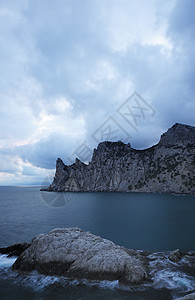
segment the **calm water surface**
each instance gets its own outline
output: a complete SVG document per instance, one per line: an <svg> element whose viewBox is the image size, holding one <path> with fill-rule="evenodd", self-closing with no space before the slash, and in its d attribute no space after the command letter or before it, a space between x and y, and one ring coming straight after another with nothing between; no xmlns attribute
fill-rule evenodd
<svg viewBox="0 0 195 300"><path fill-rule="evenodd" d="M186 251L195 249L195 196L160 194L116 193L54 193L40 192L38 187L0 187L0 247L23 241L30 241L36 234L45 233L56 227L80 227L83 231L88 231L105 238L109 239L118 244L129 248L146 250L155 252L178 249ZM10 270L11 260L1 256L0 265L1 278L0 287L0 299L55 299L70 299L168 299L172 299L173 295L172 290L163 285L156 289L149 287L143 290L128 291L123 288L119 290L116 283L91 283L72 281L67 281L62 283L62 279L56 278L49 278L35 274L28 276L17 275ZM189 278L192 289L193 286L192 278ZM189 282L184 284L189 286Z"/></svg>

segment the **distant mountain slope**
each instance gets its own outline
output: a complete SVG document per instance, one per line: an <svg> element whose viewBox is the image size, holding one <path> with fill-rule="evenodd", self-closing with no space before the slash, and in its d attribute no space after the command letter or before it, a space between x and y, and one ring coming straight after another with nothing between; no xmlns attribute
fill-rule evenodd
<svg viewBox="0 0 195 300"><path fill-rule="evenodd" d="M195 127L176 123L167 132L162 135L158 144L147 149L143 150L136 150L131 148L130 144L125 144L121 142L111 142L107 141L100 143L96 149L94 149L93 156L91 162L87 165L82 162L78 159L71 165L65 165L60 158L57 159L55 177L53 183L45 190L52 191L120 191L145 192L184 193L195 194Z"/></svg>

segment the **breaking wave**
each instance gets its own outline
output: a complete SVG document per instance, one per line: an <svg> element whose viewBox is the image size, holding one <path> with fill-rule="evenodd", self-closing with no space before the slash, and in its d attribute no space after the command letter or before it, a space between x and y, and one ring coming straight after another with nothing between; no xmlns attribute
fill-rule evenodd
<svg viewBox="0 0 195 300"><path fill-rule="evenodd" d="M182 295L191 291L195 290L195 278L189 272L185 272L186 266L193 269L192 263L190 259L183 259L178 265L170 261L165 253L154 253L149 255L151 271L150 274L151 278L151 282L146 283L142 285L136 286L126 286L119 283L119 281L99 281L83 279L80 280L67 278L62 276L48 276L42 275L35 271L28 274L22 274L12 270L11 267L17 258L15 257L8 258L6 255L0 255L0 279L7 279L11 280L15 284L22 285L33 288L35 292L36 291L41 291L48 287L52 286L73 287L81 286L90 287L96 287L102 289L118 290L133 291L142 291L146 290L150 288L157 290L166 289L171 290L173 298Z"/></svg>

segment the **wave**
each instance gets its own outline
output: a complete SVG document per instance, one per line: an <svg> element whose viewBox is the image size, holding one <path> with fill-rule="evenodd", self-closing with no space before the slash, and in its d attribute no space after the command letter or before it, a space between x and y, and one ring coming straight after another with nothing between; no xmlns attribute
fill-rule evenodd
<svg viewBox="0 0 195 300"><path fill-rule="evenodd" d="M0 255L0 279L8 279L18 285L21 285L33 288L36 291L41 291L48 287L52 286L73 287L81 286L88 287L96 287L102 289L118 290L133 291L143 291L152 288L158 290L165 289L173 291L173 299L175 294L178 296L182 293L187 293L191 291L195 290L195 281L194 277L187 274L182 270L183 266L189 266L189 261L185 259L178 264L176 264L170 261L165 253L154 253L149 255L151 271L150 274L152 281L138 286L126 286L118 282L118 280L114 281L104 281L81 279L73 279L61 276L46 276L34 271L28 274L22 274L11 269L12 265L18 257L13 257L9 258L5 255Z"/></svg>
<svg viewBox="0 0 195 300"><path fill-rule="evenodd" d="M16 261L17 257L10 257L10 258L5 255L0 254L0 270L6 268L11 267L15 261Z"/></svg>
<svg viewBox="0 0 195 300"><path fill-rule="evenodd" d="M174 298L189 292L194 291L195 287L195 278L186 272L187 267L188 271L194 268L193 262L192 262L190 257L187 256L178 263L177 264L173 262L168 259L168 254L162 252L154 253L148 256L150 260L150 266L152 271L150 273L152 281L152 285L154 289L166 289L171 290Z"/></svg>

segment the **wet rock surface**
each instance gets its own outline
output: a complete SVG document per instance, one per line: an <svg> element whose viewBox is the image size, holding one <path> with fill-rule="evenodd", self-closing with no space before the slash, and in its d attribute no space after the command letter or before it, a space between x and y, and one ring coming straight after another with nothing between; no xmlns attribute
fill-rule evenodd
<svg viewBox="0 0 195 300"><path fill-rule="evenodd" d="M110 241L94 235L88 232L84 232L77 228L66 228L64 229L55 229L47 234L41 234L34 238L31 245L21 254L13 265L13 269L24 272L29 272L35 270L46 275L61 275L69 277L103 280L118 280L123 283L128 284L138 284L143 282L148 279L147 260L145 256L136 251L119 246Z"/></svg>
<svg viewBox="0 0 195 300"><path fill-rule="evenodd" d="M192 294L189 294L183 297L175 299L178 300L195 300L195 293L190 293Z"/></svg>
<svg viewBox="0 0 195 300"><path fill-rule="evenodd" d="M173 251L169 254L169 259L172 261L176 263L180 261L181 260L183 256L179 249L177 249Z"/></svg>
<svg viewBox="0 0 195 300"><path fill-rule="evenodd" d="M23 242L23 243L14 244L10 246L2 248L0 248L0 253L2 254L6 254L9 256L7 257L18 256L27 249L30 245L30 243Z"/></svg>

